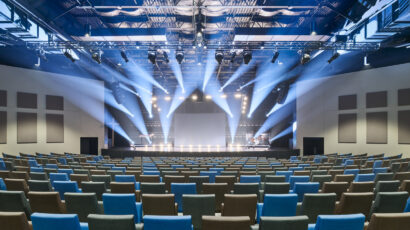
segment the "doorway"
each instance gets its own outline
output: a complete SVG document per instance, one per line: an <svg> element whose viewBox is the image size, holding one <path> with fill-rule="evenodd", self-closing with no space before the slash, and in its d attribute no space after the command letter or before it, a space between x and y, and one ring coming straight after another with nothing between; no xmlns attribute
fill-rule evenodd
<svg viewBox="0 0 410 230"><path fill-rule="evenodd" d="M81 154L94 155L98 155L98 137L81 137Z"/></svg>
<svg viewBox="0 0 410 230"><path fill-rule="evenodd" d="M303 140L303 154L304 156L313 155L323 155L324 153L324 138L322 137L304 137Z"/></svg>

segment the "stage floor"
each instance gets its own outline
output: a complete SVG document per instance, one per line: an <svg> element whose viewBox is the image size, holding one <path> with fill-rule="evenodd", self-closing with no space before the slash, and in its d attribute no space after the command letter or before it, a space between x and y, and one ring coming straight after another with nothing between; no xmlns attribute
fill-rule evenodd
<svg viewBox="0 0 410 230"><path fill-rule="evenodd" d="M178 151L178 149L172 150L170 149L166 151L161 151L160 149L152 150L154 149L145 151L145 147L142 147L143 150L139 149L129 148L118 148L102 149L102 155L107 155L113 158L138 157L259 157L282 158L280 159L288 158L291 156L299 155L300 151L298 150L290 150L285 148L269 149L243 149L237 152L236 149L228 149L219 149L219 151L208 151L208 149L204 149L201 151L197 151L200 149L194 149L186 151L183 148L183 151Z"/></svg>

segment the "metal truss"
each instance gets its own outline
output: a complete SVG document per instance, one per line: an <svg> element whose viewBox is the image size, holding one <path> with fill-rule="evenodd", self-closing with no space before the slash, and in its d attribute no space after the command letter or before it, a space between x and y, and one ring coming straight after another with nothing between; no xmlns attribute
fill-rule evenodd
<svg viewBox="0 0 410 230"><path fill-rule="evenodd" d="M320 50L336 50L359 51L369 51L378 50L380 47L380 43L376 42L332 42L310 41L289 41L267 42L240 42L228 43L210 42L202 47L193 46L191 42L178 43L156 42L155 43L149 42L94 42L72 41L57 41L53 42L27 42L25 43L28 48L36 49L41 48L45 50L53 50L58 49L62 50L66 49L87 50L147 50L151 49L164 50L171 50L182 49L186 50L193 49L200 49L204 50L208 49L229 50L258 50L262 49L269 50L303 50L307 51Z"/></svg>

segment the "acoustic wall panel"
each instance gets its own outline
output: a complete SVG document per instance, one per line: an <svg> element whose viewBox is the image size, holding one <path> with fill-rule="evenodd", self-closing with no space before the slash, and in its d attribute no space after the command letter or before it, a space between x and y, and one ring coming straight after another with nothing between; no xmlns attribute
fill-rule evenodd
<svg viewBox="0 0 410 230"><path fill-rule="evenodd" d="M7 107L7 91L3 90L0 90L0 107Z"/></svg>
<svg viewBox="0 0 410 230"><path fill-rule="evenodd" d="M22 108L37 109L37 94L30 93L18 92L17 95L17 106L18 108Z"/></svg>
<svg viewBox="0 0 410 230"><path fill-rule="evenodd" d="M0 144L6 144L7 142L7 112L5 111L0 111Z"/></svg>
<svg viewBox="0 0 410 230"><path fill-rule="evenodd" d="M64 110L64 98L60 96L46 95L46 109L49 110Z"/></svg>
<svg viewBox="0 0 410 230"><path fill-rule="evenodd" d="M388 130L388 113L386 112L370 112L372 113L367 113L367 144L387 144Z"/></svg>
<svg viewBox="0 0 410 230"><path fill-rule="evenodd" d="M64 143L64 115L58 114L46 114L46 125L47 139L47 143Z"/></svg>
<svg viewBox="0 0 410 230"><path fill-rule="evenodd" d="M17 115L17 143L37 143L37 114L35 113L28 113L18 112Z"/></svg>
<svg viewBox="0 0 410 230"><path fill-rule="evenodd" d="M410 110L405 110L407 111L398 111L398 143L401 144L410 144Z"/></svg>
<svg viewBox="0 0 410 230"><path fill-rule="evenodd" d="M387 107L387 91L382 91L378 92L374 92L368 93L366 95L366 108L374 108Z"/></svg>
<svg viewBox="0 0 410 230"><path fill-rule="evenodd" d="M357 133L357 115L355 114L339 114L338 129L338 142L341 143L356 143Z"/></svg>
<svg viewBox="0 0 410 230"><path fill-rule="evenodd" d="M357 95L346 95L342 96L339 96L339 110L346 110L357 109Z"/></svg>
<svg viewBox="0 0 410 230"><path fill-rule="evenodd" d="M410 89L401 89L399 90L398 91L398 105L401 106L405 106L410 105Z"/></svg>

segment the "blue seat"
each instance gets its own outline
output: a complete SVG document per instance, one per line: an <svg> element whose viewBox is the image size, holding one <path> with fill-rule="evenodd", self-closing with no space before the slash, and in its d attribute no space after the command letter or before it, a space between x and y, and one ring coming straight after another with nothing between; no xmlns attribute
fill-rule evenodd
<svg viewBox="0 0 410 230"><path fill-rule="evenodd" d="M145 215L143 219L144 221L144 230L193 230L191 216L161 216Z"/></svg>
<svg viewBox="0 0 410 230"><path fill-rule="evenodd" d="M196 183L171 183L171 194L172 192L175 196L175 201L178 205L178 211L181 212L182 212L182 196L185 194L197 194L196 187Z"/></svg>
<svg viewBox="0 0 410 230"><path fill-rule="evenodd" d="M354 164L354 160L349 160L349 159L345 161L344 164L345 166L352 165Z"/></svg>
<svg viewBox="0 0 410 230"><path fill-rule="evenodd" d="M347 215L318 215L316 224L309 224L308 230L362 230L364 229L365 217L363 214L351 214Z"/></svg>
<svg viewBox="0 0 410 230"><path fill-rule="evenodd" d="M215 183L215 177L216 177L218 173L215 171L200 171L200 176L209 176L209 183Z"/></svg>
<svg viewBox="0 0 410 230"><path fill-rule="evenodd" d="M103 201L104 213L108 215L134 215L134 219L135 223L140 223L142 218L142 204L139 202L135 202L136 198L135 199L135 194L116 194L104 193L103 196Z"/></svg>
<svg viewBox="0 0 410 230"><path fill-rule="evenodd" d="M219 176L223 170L224 172L224 168L209 168L209 171L216 171Z"/></svg>
<svg viewBox="0 0 410 230"><path fill-rule="evenodd" d="M387 173L388 172L388 168L374 168L373 171L373 173L377 175L379 173Z"/></svg>
<svg viewBox="0 0 410 230"><path fill-rule="evenodd" d="M88 224L84 223L80 223L77 214L51 214L39 213L35 213L31 215L31 219L33 227L33 230L88 230Z"/></svg>
<svg viewBox="0 0 410 230"><path fill-rule="evenodd" d="M68 192L77 193L81 192L81 191L78 187L78 185L76 181L55 181L54 184L54 190L58 192L59 192L61 200L64 200L64 193Z"/></svg>
<svg viewBox="0 0 410 230"><path fill-rule="evenodd" d="M126 167L112 167L111 170L118 171L122 171L124 174L126 170Z"/></svg>
<svg viewBox="0 0 410 230"><path fill-rule="evenodd" d="M171 166L173 169L180 168L184 168L184 165L171 165Z"/></svg>
<svg viewBox="0 0 410 230"><path fill-rule="evenodd" d="M0 161L0 170L7 170L7 169L6 165L4 161Z"/></svg>
<svg viewBox="0 0 410 230"><path fill-rule="evenodd" d="M371 174L357 174L355 178L355 182L370 182L375 180L375 174L373 173L369 173Z"/></svg>
<svg viewBox="0 0 410 230"><path fill-rule="evenodd" d="M264 203L258 203L257 206L257 211L258 221L259 223L260 216L274 216L279 217L290 216L294 216L296 215L296 211L298 199L298 196L295 194L265 194L264 201Z"/></svg>
<svg viewBox="0 0 410 230"><path fill-rule="evenodd" d="M378 168L382 167L383 161L381 160L376 160L375 162L374 160L373 168Z"/></svg>
<svg viewBox="0 0 410 230"><path fill-rule="evenodd" d="M290 171L294 172L295 171L302 171L305 169L302 167L290 167L289 170Z"/></svg>
<svg viewBox="0 0 410 230"><path fill-rule="evenodd" d="M145 171L144 170L143 175L156 175L160 176L160 171Z"/></svg>
<svg viewBox="0 0 410 230"><path fill-rule="evenodd" d="M254 169L258 168L257 167L256 165L244 165L243 168Z"/></svg>
<svg viewBox="0 0 410 230"><path fill-rule="evenodd" d="M291 155L290 160L294 160L292 161L297 160L298 160L298 156L292 156Z"/></svg>
<svg viewBox="0 0 410 230"><path fill-rule="evenodd" d="M115 164L109 163L103 164L104 167L111 167L109 168L115 167Z"/></svg>
<svg viewBox="0 0 410 230"><path fill-rule="evenodd" d="M318 182L313 182L301 183L297 182L296 184L295 182L294 190L290 192L297 194L298 196L298 202L302 202L304 197L304 194L307 193L318 193L320 185L320 183Z"/></svg>
<svg viewBox="0 0 410 230"><path fill-rule="evenodd" d="M293 173L292 171L278 171L277 170L276 175L281 175L285 176L286 179L285 182L289 182L290 176L294 174Z"/></svg>
<svg viewBox="0 0 410 230"><path fill-rule="evenodd" d="M58 158L58 161L60 164L67 165L67 160L64 158Z"/></svg>
<svg viewBox="0 0 410 230"><path fill-rule="evenodd" d="M58 169L57 172L60 173L65 173L69 176L74 173L73 170L74 169Z"/></svg>
<svg viewBox="0 0 410 230"><path fill-rule="evenodd" d="M55 181L69 181L69 178L67 174L65 173L50 173L49 176L50 181L52 186L53 186Z"/></svg>
<svg viewBox="0 0 410 230"><path fill-rule="evenodd" d="M410 212L410 197L407 201L406 208L405 206L405 211L403 212Z"/></svg>
<svg viewBox="0 0 410 230"><path fill-rule="evenodd" d="M290 185L290 189L293 190L294 188L295 183L302 182L308 182L310 181L310 177L308 176L290 176L289 181Z"/></svg>
<svg viewBox="0 0 410 230"><path fill-rule="evenodd" d="M56 164L46 164L45 168L58 169L58 165Z"/></svg>
<svg viewBox="0 0 410 230"><path fill-rule="evenodd" d="M30 172L44 172L44 169L41 167L30 167Z"/></svg>
<svg viewBox="0 0 410 230"><path fill-rule="evenodd" d="M0 190L7 190L7 188L3 179L4 178L0 178Z"/></svg>
<svg viewBox="0 0 410 230"><path fill-rule="evenodd" d="M115 175L115 181L118 182L131 182L135 184L135 189L138 190L140 189L140 184L138 181L137 183L134 175Z"/></svg>
<svg viewBox="0 0 410 230"><path fill-rule="evenodd" d="M359 171L361 170L357 169L346 169L344 172L344 174L352 174L356 176L358 173L359 175Z"/></svg>
<svg viewBox="0 0 410 230"><path fill-rule="evenodd" d="M259 175L243 175L241 176L240 177L240 183L260 183L261 181L261 176Z"/></svg>
<svg viewBox="0 0 410 230"><path fill-rule="evenodd" d="M31 167L39 167L39 166L36 160L28 160L28 165Z"/></svg>

